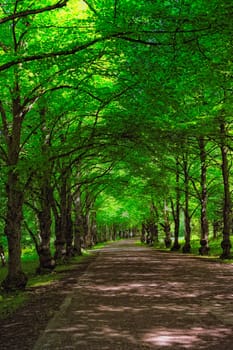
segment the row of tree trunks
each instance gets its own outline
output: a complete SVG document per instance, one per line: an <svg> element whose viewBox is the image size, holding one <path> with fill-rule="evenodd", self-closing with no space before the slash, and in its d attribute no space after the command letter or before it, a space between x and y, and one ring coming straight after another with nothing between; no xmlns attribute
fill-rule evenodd
<svg viewBox="0 0 233 350"><path fill-rule="evenodd" d="M84 246L88 247L97 242L95 218L91 213L91 201L87 203L86 207L87 211L83 214L82 206L74 205L76 216L74 225L71 218L72 208L72 196L66 179L61 181L60 202L60 208L55 215L56 233L56 260L60 255L62 246L62 255L72 255L73 245L76 252L81 254L81 242L83 236L84 240ZM20 244L21 236L22 210L24 202L24 195L21 182L17 171L15 165L11 166L8 175L8 180L6 188L8 196L5 232L8 242L9 251L8 274L3 283L4 289L22 289L26 286L27 278L22 270L21 261L21 248ZM40 209L38 213L38 219L40 231L40 242L38 250L40 261L39 271L46 269L52 269L54 266L54 260L52 256L50 248L52 219L51 214L51 209L53 205L51 185L48 172L46 176L42 175L40 198ZM230 233L232 229L231 208L231 200L229 180L228 148L226 144L226 135L225 124L223 121L220 126L221 135L221 139L220 145L222 157L222 172L224 187L224 201L223 216L224 220L222 248L223 250L221 257L225 259L231 257L230 251L231 247L230 237ZM207 213L206 158L205 143L203 139L199 140L201 167L201 243L200 254L208 254L208 228ZM187 158L183 158L184 176L185 204L184 210L185 218L185 234L186 242L183 248L184 253L190 252L190 238L191 232L189 206L189 183L188 162ZM8 141L12 148L9 154L10 164L17 164L18 151L16 139L12 147L12 136ZM158 238L158 230L157 226L150 223L149 231L153 240ZM167 217L164 218L164 230L167 235L170 235L170 225ZM175 218L179 218L179 195L177 191ZM178 231L179 223L177 219L176 244L178 241ZM177 175L177 184L180 181ZM145 230L149 228L144 228L144 238L145 236Z"/></svg>
<svg viewBox="0 0 233 350"><path fill-rule="evenodd" d="M221 243L223 251L220 258L227 259L231 258L231 245L230 234L232 231L232 221L231 198L229 176L228 148L226 143L227 139L226 124L224 118L220 117L220 147L222 159L222 167L221 165L224 188L223 221L223 239ZM198 139L200 154L201 171L200 182L201 190L199 200L200 198L201 210L201 233L199 253L202 255L209 255L209 246L208 239L209 229L207 213L208 190L207 189L207 161L206 142L204 136L203 136ZM191 253L191 216L189 210L189 198L190 194L189 183L190 179L188 157L184 152L182 164L183 168L185 201L184 209L185 233L185 243L182 249L183 253ZM179 250L180 246L179 241L180 213L180 197L179 174L179 162L177 158L176 169L176 204L171 199L171 205L174 222L175 231L174 232L174 243L171 250ZM164 223L161 224L165 233L165 243L166 247L169 247L170 241L170 223L165 209L164 211ZM213 225L214 233L214 237L217 238L217 234L221 229L221 223L215 221ZM146 239L147 226L143 223L141 240L144 242Z"/></svg>

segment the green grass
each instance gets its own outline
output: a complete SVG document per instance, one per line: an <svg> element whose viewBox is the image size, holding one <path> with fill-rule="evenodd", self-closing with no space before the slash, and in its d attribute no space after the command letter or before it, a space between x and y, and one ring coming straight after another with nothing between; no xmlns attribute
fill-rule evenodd
<svg viewBox="0 0 233 350"><path fill-rule="evenodd" d="M114 241L108 241L106 242L97 243L97 244L90 249L94 250L98 250L103 248L110 243Z"/></svg>
<svg viewBox="0 0 233 350"><path fill-rule="evenodd" d="M22 270L26 273L28 277L28 281L27 285L30 289L49 285L57 281L63 277L65 272L69 271L75 268L78 264L82 262L90 256L90 250L83 250L83 255L72 258L68 262L61 265L57 265L53 272L48 274L38 275L35 272L39 264L37 255L35 252L28 250L23 252L22 257ZM0 319L6 318L25 303L29 299L29 294L27 291L23 291L8 293L6 293L2 290L0 290ZM7 267L0 267L0 285L2 281L3 281L7 274ZM92 249L100 249L106 245L106 243L102 244L98 244Z"/></svg>
<svg viewBox="0 0 233 350"><path fill-rule="evenodd" d="M220 255L222 254L222 250L221 245L222 237L218 237L217 239L210 238L209 241L209 245L210 249L209 254L208 256L202 256L199 254L200 242L200 238L197 236L193 235L193 237L191 241L191 251L190 255L200 257L204 259L208 258L211 259L215 259L223 263L233 263L233 259L229 259L223 260L220 259ZM163 239L160 239L159 242L156 242L153 247L156 249L162 250L168 252L170 252L170 248L166 248L164 244ZM176 252L182 254L182 248L185 242L184 239L181 238L178 243L182 244L180 250ZM143 244L139 241L138 240L137 244L141 245Z"/></svg>
<svg viewBox="0 0 233 350"><path fill-rule="evenodd" d="M28 295L24 293L20 292L16 292L18 293L2 294L0 294L0 319L4 319L15 311L28 300Z"/></svg>

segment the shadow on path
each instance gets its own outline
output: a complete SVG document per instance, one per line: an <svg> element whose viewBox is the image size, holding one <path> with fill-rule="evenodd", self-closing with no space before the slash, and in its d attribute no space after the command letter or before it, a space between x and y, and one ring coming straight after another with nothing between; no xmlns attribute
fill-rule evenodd
<svg viewBox="0 0 233 350"><path fill-rule="evenodd" d="M146 247L136 247L134 239L115 243L103 249L67 297L56 316L49 323L46 330L38 340L33 350L67 349L90 350L100 350L175 349L204 349L227 350L233 349L233 306L232 302L233 266L207 261L177 254L168 254L159 252Z"/></svg>

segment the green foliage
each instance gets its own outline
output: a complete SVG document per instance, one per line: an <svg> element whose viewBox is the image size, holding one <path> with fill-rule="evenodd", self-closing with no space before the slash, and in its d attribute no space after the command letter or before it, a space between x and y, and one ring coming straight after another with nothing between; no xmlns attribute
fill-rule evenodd
<svg viewBox="0 0 233 350"><path fill-rule="evenodd" d="M65 173L71 189L72 205L72 219L76 216L74 208L76 192L80 191L81 208L80 213L83 221L95 213L99 227L140 228L142 223L151 218L151 204L157 212L156 225L164 221L164 202L168 205L169 221L173 220L171 205L175 200L179 188L181 213L188 195L190 217L197 228L200 220L201 196L201 164L197 140L202 136L206 141L207 164L207 188L208 194L207 213L210 223L223 220L224 183L221 170L222 163L221 144L228 148L227 159L232 158L232 36L231 1L180 1L175 0L159 1L80 1L45 1L42 5L26 0L11 2L3 1L0 7L0 76L0 243L7 249L7 243L4 232L7 202L10 196L6 187L9 172L18 173L17 191L21 190L25 196L23 209L24 219L22 243L24 249L32 247L32 234L39 243L39 231L38 214L41 209L41 187L46 176L53 193L56 210L61 211L60 194L61 180ZM220 120L224 120L226 131L225 135L220 135ZM231 194L232 186L232 169L230 165L228 171ZM53 205L53 235L56 225ZM185 234L183 219L180 229L181 234ZM185 179L185 161L187 161L188 174ZM177 184L177 161L179 180Z"/></svg>

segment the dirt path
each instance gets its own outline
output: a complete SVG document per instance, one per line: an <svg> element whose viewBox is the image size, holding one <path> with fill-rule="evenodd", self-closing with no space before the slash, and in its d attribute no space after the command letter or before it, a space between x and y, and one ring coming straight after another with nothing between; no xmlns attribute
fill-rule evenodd
<svg viewBox="0 0 233 350"><path fill-rule="evenodd" d="M135 246L134 241L118 242L104 249L93 263L91 263L85 273L63 303L61 309L48 325L46 330L38 340L33 350L69 350L73 349L82 350L99 350L176 349L203 349L226 350L233 349L233 266L208 261L176 254L163 253L147 248Z"/></svg>

